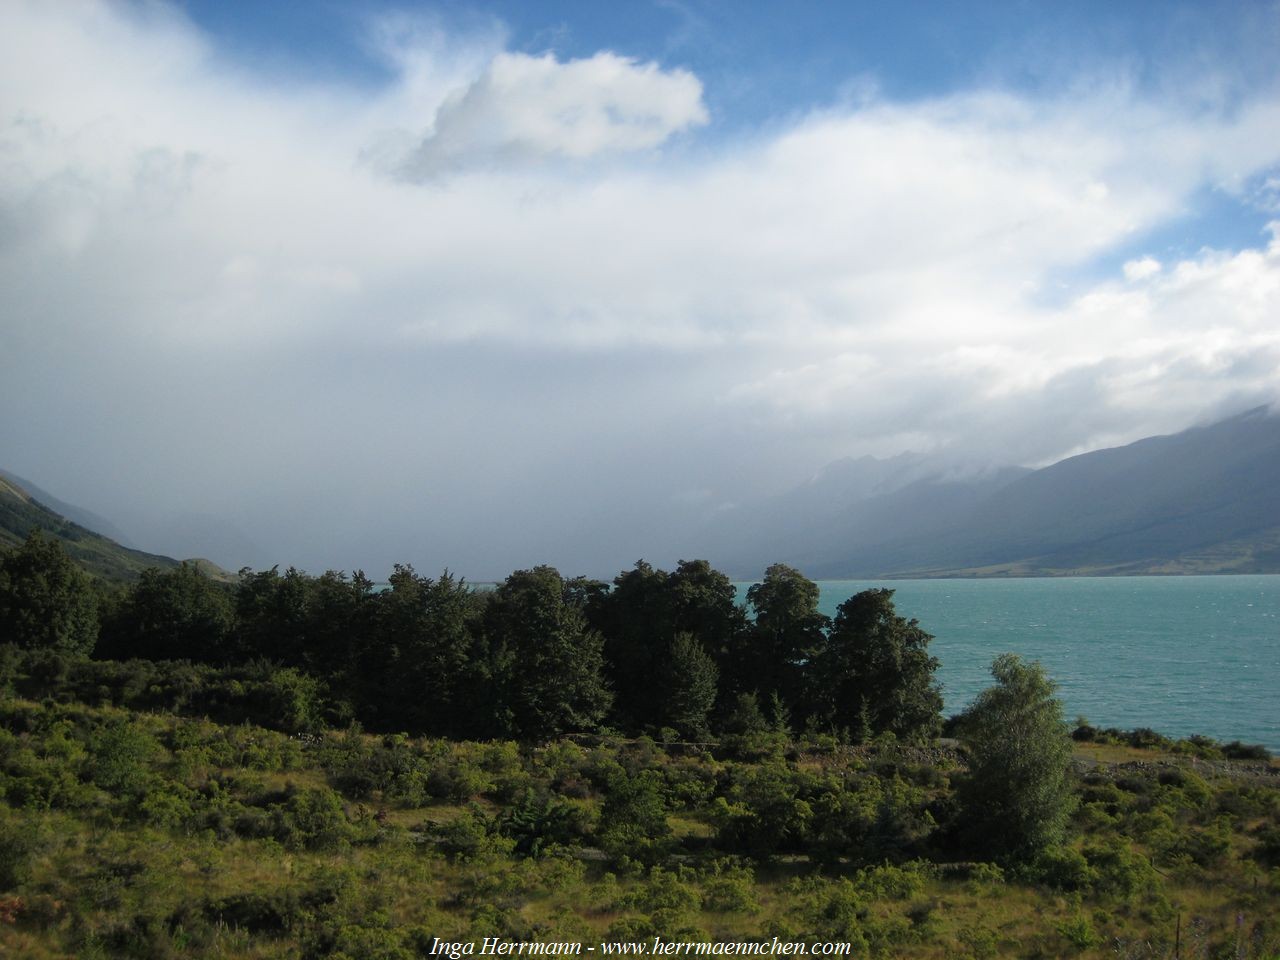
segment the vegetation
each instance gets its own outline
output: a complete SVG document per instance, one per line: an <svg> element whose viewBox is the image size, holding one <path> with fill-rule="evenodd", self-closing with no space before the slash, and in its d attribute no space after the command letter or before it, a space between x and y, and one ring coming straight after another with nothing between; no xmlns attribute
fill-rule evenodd
<svg viewBox="0 0 1280 960"><path fill-rule="evenodd" d="M1262 748L1095 729L1082 721L1070 735L1040 667L1002 656L992 668L996 683L954 725L961 741L938 740L940 703L925 631L895 612L889 590L852 597L829 624L816 610L816 593L799 572L776 565L740 608L722 575L698 561L666 573L641 563L609 584L563 578L548 566L517 572L491 591L397 567L384 591L360 575L245 570L234 587L213 583L191 566L150 572L120 594L78 593L55 575L65 560L51 543L37 540L1 557L0 604L21 624L89 595L99 660L58 635L6 633L0 646L0 954L29 957L407 958L427 955L441 941L793 940L847 942L854 957L1170 956L1268 958L1280 951L1280 777Z"/></svg>
<svg viewBox="0 0 1280 960"><path fill-rule="evenodd" d="M961 782L958 797L970 820L968 827L977 844L994 856L1030 860L1061 843L1074 800L1067 775L1072 746L1059 702L1052 695L1054 686L1037 663L1027 664L1014 654L1000 655L991 668L997 684L982 693L960 719L961 737L969 748L968 774Z"/></svg>
<svg viewBox="0 0 1280 960"><path fill-rule="evenodd" d="M178 561L162 556L131 549L68 519L33 497L11 477L0 471L0 549L9 548L22 544L33 533L58 542L71 558L94 578L108 583L126 583L135 581L143 571L152 568L169 569L178 566ZM209 561L192 561L209 575L230 581L230 576Z"/></svg>

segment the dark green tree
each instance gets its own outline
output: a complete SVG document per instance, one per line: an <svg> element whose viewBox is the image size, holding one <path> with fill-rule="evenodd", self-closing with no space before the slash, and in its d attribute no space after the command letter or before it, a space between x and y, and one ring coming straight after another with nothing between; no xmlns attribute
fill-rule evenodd
<svg viewBox="0 0 1280 960"><path fill-rule="evenodd" d="M1069 775L1072 745L1060 702L1054 696L1055 684L1048 679L1039 663L1026 663L1015 654L1003 654L991 666L996 685L983 691L962 715L958 731L970 754L969 772L957 788L963 820L976 845L998 858L1025 861L1062 840L1074 800Z"/></svg>
<svg viewBox="0 0 1280 960"><path fill-rule="evenodd" d="M717 697L718 668L699 642L691 633L681 632L676 635L671 644L660 684L653 691L653 696L663 702L665 726L673 728L686 738L700 740L709 737L708 719Z"/></svg>
<svg viewBox="0 0 1280 960"><path fill-rule="evenodd" d="M224 662L232 658L233 604L229 589L205 576L194 564L185 563L167 572L154 567L144 571L139 581L130 588L121 602L104 621L101 637L95 651L99 659L192 660L202 662Z"/></svg>
<svg viewBox="0 0 1280 960"><path fill-rule="evenodd" d="M492 735L488 713L478 707L489 699L485 689L493 677L482 643L479 620L484 604L466 583L446 571L437 579L416 575L412 567L397 565L389 581L390 588L374 597L375 625L372 639L362 647L352 685L363 679L360 713L380 728L462 738Z"/></svg>
<svg viewBox="0 0 1280 960"><path fill-rule="evenodd" d="M306 670L315 676L342 681L348 680L359 663L361 655L371 644L376 594L371 581L358 569L349 578L343 572L330 570L318 577L305 579L306 597L303 606L303 624L299 647L299 659Z"/></svg>
<svg viewBox="0 0 1280 960"><path fill-rule="evenodd" d="M688 632L697 638L707 653L715 660L723 679L731 683L736 680L742 661L742 652L748 626L744 609L737 603L735 586L726 575L712 568L706 560L681 560L667 581L674 615L674 630ZM726 686L722 682L722 694Z"/></svg>
<svg viewBox="0 0 1280 960"><path fill-rule="evenodd" d="M659 571L643 561L614 579L612 590L590 594L585 608L591 624L605 636L606 672L616 694L614 721L621 727L634 732L666 723L664 697L654 695L654 680L666 675L669 651L678 632L692 635L716 666L720 676L718 699L723 701L727 687L735 689L747 627L745 612L737 604L734 583L704 560L681 561L674 572Z"/></svg>
<svg viewBox="0 0 1280 960"><path fill-rule="evenodd" d="M763 580L747 589L747 599L755 618L750 647L745 658L749 672L745 685L766 699L776 695L792 710L803 716L811 711L805 700L804 673L809 662L824 643L830 619L818 611L819 587L794 568L776 563L768 568Z"/></svg>
<svg viewBox="0 0 1280 960"><path fill-rule="evenodd" d="M887 732L905 739L929 739L940 731L941 692L933 677L939 662L926 651L931 638L916 622L897 615L892 600L894 590L882 588L860 592L840 605L824 646L815 657L811 673L814 700L825 705L821 711L833 728L847 730L855 741L863 741Z"/></svg>
<svg viewBox="0 0 1280 960"><path fill-rule="evenodd" d="M623 729L636 731L660 721L653 695L653 678L659 674L669 646L675 634L675 622L671 591L666 586L670 575L641 560L632 569L621 573L614 579L611 591L590 596L585 607L588 622L605 637L604 651L607 677L615 695L614 722Z"/></svg>
<svg viewBox="0 0 1280 960"><path fill-rule="evenodd" d="M565 583L553 567L541 566L511 574L490 596L484 614L484 630L498 697L500 733L528 741L545 741L567 733L595 730L609 709L612 699L603 675L603 641L599 634L589 628L583 613L576 604L565 599Z"/></svg>
<svg viewBox="0 0 1280 960"><path fill-rule="evenodd" d="M0 641L28 648L43 648L82 654L91 653L99 632L98 597L90 578L67 555L59 543L33 531L19 548L0 553Z"/></svg>
<svg viewBox="0 0 1280 960"><path fill-rule="evenodd" d="M291 566L282 576L276 566L268 570L255 572L246 567L239 572L240 578L235 594L235 606L238 641L241 656L248 659L264 658L290 666L304 666L308 644L307 629L311 578Z"/></svg>

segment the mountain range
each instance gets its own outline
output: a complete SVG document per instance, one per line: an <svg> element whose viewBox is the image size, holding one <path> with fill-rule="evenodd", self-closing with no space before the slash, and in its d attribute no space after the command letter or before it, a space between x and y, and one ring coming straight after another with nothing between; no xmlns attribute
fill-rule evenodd
<svg viewBox="0 0 1280 960"><path fill-rule="evenodd" d="M1261 407L1213 424L1076 456L1037 470L1015 467L945 468L925 455L906 454L887 460L865 458L834 463L808 483L781 496L742 505L715 518L705 530L706 551L720 567L740 576L756 576L767 562L784 561L817 578L1232 573L1280 572L1280 417Z"/></svg>
<svg viewBox="0 0 1280 960"><path fill-rule="evenodd" d="M1262 406L1216 423L1075 456L1039 469L1010 466L958 466L928 455L905 453L889 459L866 457L833 462L805 484L783 494L719 511L691 535L695 552L738 579L755 579L769 563L786 562L816 579L863 578L1259 573L1280 573L1280 417ZM129 582L147 567L173 568L179 561L121 544L125 538L107 520L64 502L13 475L0 471L0 547L20 543L34 527L60 540L71 555L99 578ZM232 576L208 561L195 561L216 577Z"/></svg>
<svg viewBox="0 0 1280 960"><path fill-rule="evenodd" d="M68 554L91 574L101 579L114 582L132 582L147 568L173 569L181 562L170 557L149 553L126 546L85 524L97 524L118 534L109 522L89 512L59 500L35 487L7 472L0 471L0 548L20 545L33 530L60 542ZM206 560L192 560L201 570L217 579L231 579L230 574Z"/></svg>

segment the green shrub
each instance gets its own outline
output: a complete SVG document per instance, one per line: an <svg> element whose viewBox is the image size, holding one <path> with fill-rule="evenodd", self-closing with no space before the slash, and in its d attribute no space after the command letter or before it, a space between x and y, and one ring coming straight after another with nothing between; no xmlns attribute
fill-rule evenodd
<svg viewBox="0 0 1280 960"><path fill-rule="evenodd" d="M1053 847L1041 852L1030 868L1029 875L1040 882L1059 890L1072 891L1087 889L1094 881L1097 875L1084 855L1075 849L1063 847Z"/></svg>
<svg viewBox="0 0 1280 960"><path fill-rule="evenodd" d="M648 864L657 863L665 856L670 846L670 829L659 776L652 772L632 778L622 774L611 783L602 808L596 835L600 844L616 861L626 857Z"/></svg>
<svg viewBox="0 0 1280 960"><path fill-rule="evenodd" d="M1063 937L1072 948L1078 952L1090 949L1098 945L1101 941L1088 918L1078 913L1056 924L1057 932Z"/></svg>
<svg viewBox="0 0 1280 960"><path fill-rule="evenodd" d="M1123 839L1115 838L1105 844L1086 846L1082 852L1093 874L1090 883L1092 889L1102 894L1127 899L1145 891L1158 887L1157 876L1149 861L1142 855L1134 852Z"/></svg>

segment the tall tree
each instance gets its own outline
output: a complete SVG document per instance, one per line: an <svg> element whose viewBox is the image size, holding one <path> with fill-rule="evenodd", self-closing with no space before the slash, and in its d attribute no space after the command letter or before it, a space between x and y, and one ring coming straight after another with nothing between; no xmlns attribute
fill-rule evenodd
<svg viewBox="0 0 1280 960"><path fill-rule="evenodd" d="M719 673L717 707L720 715L730 708L737 694L746 689L743 673L747 665L746 649L749 641L749 626L744 608L737 603L735 586L725 574L716 570L705 560L681 560L667 582L674 614L674 630L687 632L694 636L716 665Z"/></svg>
<svg viewBox="0 0 1280 960"><path fill-rule="evenodd" d="M810 713L803 684L805 668L824 643L830 619L818 611L819 587L793 567L775 563L768 568L762 581L751 586L746 593L755 618L746 660L749 676L746 685L766 699L775 693L794 712L804 715Z"/></svg>
<svg viewBox="0 0 1280 960"><path fill-rule="evenodd" d="M0 551L0 640L29 648L48 648L71 653L90 653L95 643L99 630L97 595L90 579L67 555L59 543L33 531L21 546L9 551Z"/></svg>
<svg viewBox="0 0 1280 960"><path fill-rule="evenodd" d="M589 628L581 608L565 597L565 583L553 567L541 566L511 574L492 594L484 614L484 625L503 712L499 719L508 734L524 740L543 741L566 733L596 729L613 700L603 677L603 642L601 636Z"/></svg>
<svg viewBox="0 0 1280 960"><path fill-rule="evenodd" d="M228 588L207 578L194 564L184 563L172 570L148 569L128 591L119 606L105 620L96 653L102 659L127 659L133 657L152 660L188 659L203 662L224 662L232 656L233 602Z"/></svg>
<svg viewBox="0 0 1280 960"><path fill-rule="evenodd" d="M264 658L299 667L305 663L308 646L307 628L311 578L291 566L282 576L274 565L270 570L254 572L247 567L239 571L240 580L235 593L237 636L241 656L247 658Z"/></svg>
<svg viewBox="0 0 1280 960"><path fill-rule="evenodd" d="M491 732L487 716L478 706L485 699L481 688L491 675L480 641L478 619L482 606L469 586L446 571L437 579L417 575L410 566L397 565L390 579L390 588L375 597L376 629L359 660L358 674L367 678L364 702L370 715L377 714L379 727L455 737L483 736Z"/></svg>
<svg viewBox="0 0 1280 960"><path fill-rule="evenodd" d="M939 662L926 651L931 638L915 621L897 615L892 600L894 590L882 588L864 591L849 598L838 609L825 644L815 658L812 670L814 697L825 704L824 712L832 726L847 730L858 742L886 732L909 740L935 737L940 729L941 692L933 677Z"/></svg>
<svg viewBox="0 0 1280 960"><path fill-rule="evenodd" d="M986 850L1008 859L1024 860L1061 841L1074 802L1068 775L1072 748L1060 701L1053 696L1055 687L1039 663L1027 663L1014 654L1003 654L994 661L991 671L997 684L983 691L962 715L958 730L970 753L969 773L958 786L958 796L965 821Z"/></svg>
<svg viewBox="0 0 1280 960"><path fill-rule="evenodd" d="M630 570L622 572L614 579L612 589L605 593L596 593L588 599L585 610L590 624L603 635L607 676L615 694L614 719L620 728L636 731L661 720L655 709L652 678L660 672L669 646L675 635L675 615L672 595L668 587L669 574L641 560Z"/></svg>

